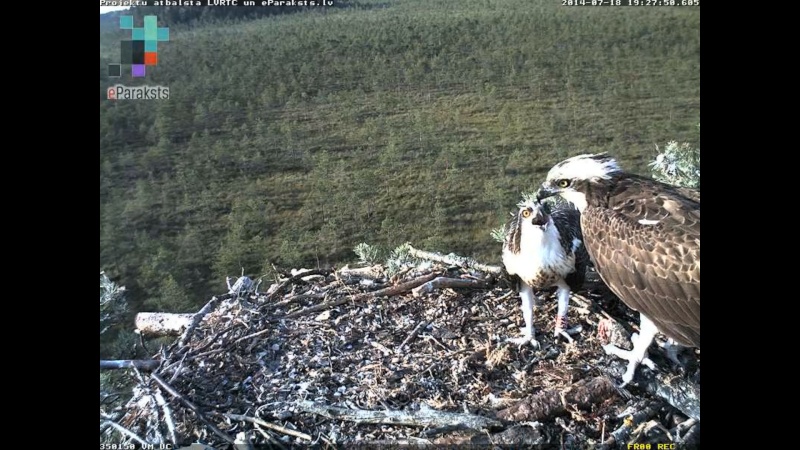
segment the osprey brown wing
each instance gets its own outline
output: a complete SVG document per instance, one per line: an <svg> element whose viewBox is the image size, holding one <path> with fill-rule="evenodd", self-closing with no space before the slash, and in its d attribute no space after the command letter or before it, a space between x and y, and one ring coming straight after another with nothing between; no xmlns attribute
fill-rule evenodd
<svg viewBox="0 0 800 450"><path fill-rule="evenodd" d="M684 196L676 188L650 180L634 177L620 180L607 198L607 208L589 205L580 217L587 249L596 262L599 275L612 291L629 306L650 318L663 333L683 345L700 347L700 204Z"/></svg>

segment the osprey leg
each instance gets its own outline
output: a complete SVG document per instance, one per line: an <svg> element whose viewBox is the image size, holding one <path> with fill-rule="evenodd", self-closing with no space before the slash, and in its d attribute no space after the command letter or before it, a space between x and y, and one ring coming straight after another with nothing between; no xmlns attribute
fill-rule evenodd
<svg viewBox="0 0 800 450"><path fill-rule="evenodd" d="M568 285L562 282L558 286L557 293L558 306L554 336L564 336L568 341L572 342L570 335L578 333L583 330L580 325L570 328L568 325L568 319L567 315L568 311L571 291Z"/></svg>
<svg viewBox="0 0 800 450"><path fill-rule="evenodd" d="M649 359L647 351L659 331L653 322L643 314L640 313L640 334L634 333L631 338L634 345L631 351L624 350L617 347L612 344L608 344L603 346L604 351L608 354L617 356L628 361L629 363L626 371L622 378L623 382L619 387L623 387L632 381L636 369L640 364L644 364L655 371L655 364Z"/></svg>
<svg viewBox="0 0 800 450"><path fill-rule="evenodd" d="M522 330L522 337L518 338L511 338L507 340L518 345L523 345L528 343L537 348L541 346L535 338L535 331L533 325L533 309L535 298L533 290L527 283L522 283L520 291L520 297L522 301L521 307L526 326Z"/></svg>

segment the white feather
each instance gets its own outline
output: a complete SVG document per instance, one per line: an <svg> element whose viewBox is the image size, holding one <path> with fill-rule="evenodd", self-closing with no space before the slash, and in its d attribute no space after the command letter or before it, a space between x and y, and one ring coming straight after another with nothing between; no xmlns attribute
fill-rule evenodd
<svg viewBox="0 0 800 450"><path fill-rule="evenodd" d="M520 239L520 250L517 255L507 249L503 249L503 261L509 273L518 275L522 280L531 280L542 270L552 270L559 272L561 276L565 276L574 262L572 258L567 255L560 243L560 237L558 231L553 222L549 217L547 225L543 230L540 226L534 225L528 220L523 220Z"/></svg>
<svg viewBox="0 0 800 450"><path fill-rule="evenodd" d="M608 179L612 174L621 170L616 161L612 158L608 158L601 160L596 159L593 154L584 154L569 158L558 164L551 169L547 177L548 180L569 179L590 179L595 178Z"/></svg>
<svg viewBox="0 0 800 450"><path fill-rule="evenodd" d="M575 205L576 208L581 212L583 212L587 206L587 202L585 194L576 191L570 190L564 190L560 194L563 198L568 201Z"/></svg>
<svg viewBox="0 0 800 450"><path fill-rule="evenodd" d="M638 221L638 222L643 225L654 225L660 222L660 220L652 220L646 219L642 219Z"/></svg>

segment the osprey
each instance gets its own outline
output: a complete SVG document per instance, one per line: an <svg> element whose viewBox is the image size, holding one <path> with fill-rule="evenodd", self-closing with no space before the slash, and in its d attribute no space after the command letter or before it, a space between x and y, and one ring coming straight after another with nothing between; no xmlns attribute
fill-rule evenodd
<svg viewBox="0 0 800 450"><path fill-rule="evenodd" d="M517 288L522 301L521 307L525 323L522 337L508 340L520 345L530 342L535 347L540 346L534 335L533 320L534 291L557 286L558 309L555 330L556 337L567 331L567 314L570 292L577 289L583 284L589 257L583 245L580 229L580 213L572 205L562 204L556 206L551 213L550 206L529 198L518 204L519 210L506 225L502 256L505 269L511 276L519 279Z"/></svg>
<svg viewBox="0 0 800 450"><path fill-rule="evenodd" d="M615 160L606 154L576 156L563 161L552 168L537 195L539 200L558 194L575 204L581 212L581 226L586 248L600 277L615 295L630 307L640 313L640 334L633 337L633 350L626 351L609 344L603 347L606 353L616 355L629 361L622 386L630 382L639 364L654 365L647 357L647 350L659 330L677 344L700 348L700 209L699 192L673 186L644 177L622 171Z"/></svg>

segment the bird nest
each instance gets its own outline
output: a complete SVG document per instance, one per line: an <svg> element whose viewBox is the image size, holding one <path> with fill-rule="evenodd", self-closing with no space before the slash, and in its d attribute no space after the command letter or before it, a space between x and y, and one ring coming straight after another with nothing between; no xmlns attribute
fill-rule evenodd
<svg viewBox="0 0 800 450"><path fill-rule="evenodd" d="M587 282L584 290L573 294L569 312L570 323L583 328L571 341L553 335L556 303L549 293L535 311L534 323L540 349L506 343L506 339L518 336L522 321L518 296L503 279L467 268L430 265L425 269L416 268L388 278L380 266L355 270L305 272L274 284L267 293L231 293L213 299L174 344L159 351L157 368L129 371L136 383L131 400L114 415L100 412L107 433L135 442L191 444L199 442L218 450L237 444L273 448L368 448L464 446L475 448L529 447L590 448L625 448L628 443L677 443L690 448L699 436L699 383L689 380L699 369L699 351L689 352L690 370L674 368L659 350L650 349L659 371L640 367L632 385L617 388L626 366L618 358L604 354L596 329L603 320L611 322L618 338L625 342L639 319L596 280Z"/></svg>

